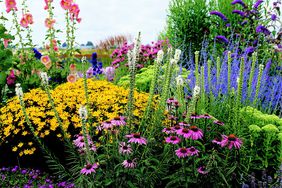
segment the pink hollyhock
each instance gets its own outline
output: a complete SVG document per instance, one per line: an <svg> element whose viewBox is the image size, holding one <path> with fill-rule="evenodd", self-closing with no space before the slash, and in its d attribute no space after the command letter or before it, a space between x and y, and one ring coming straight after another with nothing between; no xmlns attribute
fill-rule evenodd
<svg viewBox="0 0 282 188"><path fill-rule="evenodd" d="M58 52L57 51L59 50L58 46L54 46L53 50L54 48L54 51Z"/></svg>
<svg viewBox="0 0 282 188"><path fill-rule="evenodd" d="M45 26L50 29L53 28L55 21L56 23L55 19L47 18L45 20Z"/></svg>
<svg viewBox="0 0 282 188"><path fill-rule="evenodd" d="M25 28L29 27L28 26L28 21L24 15L20 21L20 25Z"/></svg>
<svg viewBox="0 0 282 188"><path fill-rule="evenodd" d="M8 43L12 40L10 39L4 39L4 47L7 48L8 47Z"/></svg>
<svg viewBox="0 0 282 188"><path fill-rule="evenodd" d="M47 10L49 7L49 3L53 2L53 0L43 0L45 1L45 5L44 9Z"/></svg>
<svg viewBox="0 0 282 188"><path fill-rule="evenodd" d="M76 82L77 78L75 74L69 74L67 78L67 81L71 83L72 83Z"/></svg>
<svg viewBox="0 0 282 188"><path fill-rule="evenodd" d="M70 64L70 68L69 66L71 73L75 73L76 69L76 65L74 64Z"/></svg>
<svg viewBox="0 0 282 188"><path fill-rule="evenodd" d="M33 23L33 18L32 14L28 13L24 15L24 16L28 22L28 24L33 24L34 22Z"/></svg>
<svg viewBox="0 0 282 188"><path fill-rule="evenodd" d="M15 82L16 78L14 72L14 70L12 70L11 69L10 74L7 78L6 81L7 79L7 85L13 85Z"/></svg>
<svg viewBox="0 0 282 188"><path fill-rule="evenodd" d="M51 63L51 60L49 56L47 54L46 56L42 56L40 60L41 60L41 62L45 65L49 63L50 61Z"/></svg>
<svg viewBox="0 0 282 188"><path fill-rule="evenodd" d="M5 0L6 10L7 13L9 13L12 9L17 10L16 3L16 1L14 0Z"/></svg>
<svg viewBox="0 0 282 188"><path fill-rule="evenodd" d="M60 4L63 9L65 10L69 10L70 9L73 2L73 0L61 0Z"/></svg>

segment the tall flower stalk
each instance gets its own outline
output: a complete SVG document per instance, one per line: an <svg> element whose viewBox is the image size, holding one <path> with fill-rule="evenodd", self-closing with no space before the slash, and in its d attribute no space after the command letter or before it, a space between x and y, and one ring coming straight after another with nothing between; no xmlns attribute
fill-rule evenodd
<svg viewBox="0 0 282 188"><path fill-rule="evenodd" d="M128 51L127 57L128 55L128 60L130 75L130 81L129 94L128 99L127 110L126 114L128 119L128 123L129 127L131 127L133 122L133 118L134 102L134 91L135 85L136 67L136 63L138 60L138 55L140 51L141 41L141 33L139 32L137 37L135 41L133 50Z"/></svg>
<svg viewBox="0 0 282 188"><path fill-rule="evenodd" d="M257 54L255 51L252 55L252 61L250 73L248 85L248 98L250 99L252 91L252 84L254 76L255 71L255 67L257 59Z"/></svg>
<svg viewBox="0 0 282 188"><path fill-rule="evenodd" d="M259 66L258 81L257 79L256 91L254 100L253 105L256 106L257 106L258 98L261 84L261 80L263 72L264 66L265 65L260 64Z"/></svg>

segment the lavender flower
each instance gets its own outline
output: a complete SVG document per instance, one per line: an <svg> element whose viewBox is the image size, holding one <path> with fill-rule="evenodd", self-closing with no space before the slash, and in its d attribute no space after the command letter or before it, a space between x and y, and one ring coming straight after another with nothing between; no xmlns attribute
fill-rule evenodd
<svg viewBox="0 0 282 188"><path fill-rule="evenodd" d="M245 54L249 55L253 53L255 50L255 48L251 46L247 47L245 50Z"/></svg>
<svg viewBox="0 0 282 188"><path fill-rule="evenodd" d="M33 48L34 56L36 59L40 60L42 56L42 54L35 48Z"/></svg>
<svg viewBox="0 0 282 188"><path fill-rule="evenodd" d="M261 0L257 0L255 4L253 6L254 9L258 9L258 7L265 1Z"/></svg>
<svg viewBox="0 0 282 188"><path fill-rule="evenodd" d="M246 7L245 3L241 0L233 0L235 1L231 2L231 5L239 4L245 8Z"/></svg>
<svg viewBox="0 0 282 188"><path fill-rule="evenodd" d="M272 14L271 16L271 20L274 21L276 21L277 17L277 15L276 14Z"/></svg>
<svg viewBox="0 0 282 188"><path fill-rule="evenodd" d="M238 10L233 10L232 12L233 14L237 14L243 17L245 16L245 12Z"/></svg>
<svg viewBox="0 0 282 188"><path fill-rule="evenodd" d="M219 17L224 21L227 21L228 20L226 16L222 13L217 11L211 11L210 13L211 15L215 15Z"/></svg>
<svg viewBox="0 0 282 188"><path fill-rule="evenodd" d="M262 33L268 36L269 34L270 36L270 31L265 27L261 25L260 25L256 27L256 32L258 33Z"/></svg>
<svg viewBox="0 0 282 188"><path fill-rule="evenodd" d="M219 35L215 37L217 41L222 42L228 44L229 42L229 41L225 36Z"/></svg>

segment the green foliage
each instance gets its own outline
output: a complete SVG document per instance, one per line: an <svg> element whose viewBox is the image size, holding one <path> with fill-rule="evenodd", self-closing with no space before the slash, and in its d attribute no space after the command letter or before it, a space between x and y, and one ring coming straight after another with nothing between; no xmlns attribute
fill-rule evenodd
<svg viewBox="0 0 282 188"><path fill-rule="evenodd" d="M151 81L153 77L154 70L154 66L152 65L149 66L140 70L140 71L141 72L136 75L136 86L137 90L145 92L148 92L150 88ZM128 75L121 77L121 78L117 84L117 85L122 86L127 88L129 85L129 75ZM182 68L182 72L181 77L182 75L183 79L186 79L189 73L185 68ZM160 84L164 78L164 74L160 75L158 82L158 84ZM176 67L173 72L174 76L175 75L179 73L179 67ZM163 69L165 68L165 64L162 68Z"/></svg>
<svg viewBox="0 0 282 188"><path fill-rule="evenodd" d="M210 9L206 0L172 0L169 5L167 23L167 32L166 34L169 40L173 47L179 47L183 44L185 49L187 49L191 42L192 44L194 51L201 49L201 44L206 34L208 34L211 23L208 17L209 11ZM188 55L189 54L183 54Z"/></svg>

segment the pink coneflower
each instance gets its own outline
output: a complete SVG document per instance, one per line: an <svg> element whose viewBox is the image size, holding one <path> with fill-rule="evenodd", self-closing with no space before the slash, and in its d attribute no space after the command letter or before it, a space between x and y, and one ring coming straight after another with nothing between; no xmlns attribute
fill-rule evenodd
<svg viewBox="0 0 282 188"><path fill-rule="evenodd" d="M128 142L130 143L134 142L132 143L137 143L141 145L144 145L142 144L146 145L147 142L146 139L140 136L140 133L133 133L129 135L126 135L127 138L130 138Z"/></svg>
<svg viewBox="0 0 282 188"><path fill-rule="evenodd" d="M93 173L95 173L97 168L98 168L98 164L96 163L92 164L89 164L85 165L83 169L81 170L81 174L87 175Z"/></svg>
<svg viewBox="0 0 282 188"><path fill-rule="evenodd" d="M190 130L187 128L183 128L176 131L178 132L175 132L179 135L183 136L185 138L189 138L190 134Z"/></svg>
<svg viewBox="0 0 282 188"><path fill-rule="evenodd" d="M200 115L199 117L205 119L210 119L212 117L208 114L202 114L204 115Z"/></svg>
<svg viewBox="0 0 282 188"><path fill-rule="evenodd" d="M109 129L113 128L113 125L111 121L106 121L101 124L103 129Z"/></svg>
<svg viewBox="0 0 282 188"><path fill-rule="evenodd" d="M28 13L24 15L24 16L28 22L28 24L33 24L34 22L33 23L33 18L32 14Z"/></svg>
<svg viewBox="0 0 282 188"><path fill-rule="evenodd" d="M200 119L201 117L202 116L195 114L197 113L192 113L190 117L192 119Z"/></svg>
<svg viewBox="0 0 282 188"><path fill-rule="evenodd" d="M175 133L174 132L174 130L172 128L169 127L165 128L161 131L167 134Z"/></svg>
<svg viewBox="0 0 282 188"><path fill-rule="evenodd" d="M176 131L177 133L177 131L182 129L184 127L177 125L176 124L173 128L175 133Z"/></svg>
<svg viewBox="0 0 282 188"><path fill-rule="evenodd" d="M42 56L40 60L41 60L41 62L45 65L49 63L50 61L51 63L51 60L49 56L47 54L46 56Z"/></svg>
<svg viewBox="0 0 282 188"><path fill-rule="evenodd" d="M45 21L45 26L50 29L53 28L54 25L56 21L54 20L56 19L46 18Z"/></svg>
<svg viewBox="0 0 282 188"><path fill-rule="evenodd" d="M75 74L69 74L67 78L67 81L71 83L72 83L76 82L77 78Z"/></svg>
<svg viewBox="0 0 282 188"><path fill-rule="evenodd" d="M20 25L25 28L29 27L28 26L28 19L27 21L26 17L23 16L20 21Z"/></svg>
<svg viewBox="0 0 282 188"><path fill-rule="evenodd" d="M6 10L7 14L8 13L12 10L15 9L13 10L17 10L16 3L16 1L14 0L5 0Z"/></svg>
<svg viewBox="0 0 282 188"><path fill-rule="evenodd" d="M224 125L224 123L218 120L216 120L212 123L222 126Z"/></svg>
<svg viewBox="0 0 282 188"><path fill-rule="evenodd" d="M169 137L168 137L164 140L168 143L177 144L182 141L181 140L179 137L175 136L171 136Z"/></svg>
<svg viewBox="0 0 282 188"><path fill-rule="evenodd" d="M175 151L175 152L179 159L180 158L184 158L188 156L189 154L189 150L186 148L180 148L176 150Z"/></svg>
<svg viewBox="0 0 282 188"><path fill-rule="evenodd" d="M125 142L121 142L119 145L119 153L124 154L128 154L132 153L132 149L130 145L131 144L126 144Z"/></svg>
<svg viewBox="0 0 282 188"><path fill-rule="evenodd" d="M81 148L85 147L86 145L84 139L85 138L81 135L82 136L78 136L77 139L76 139L73 141L76 147ZM88 144L89 142L91 140L88 140Z"/></svg>
<svg viewBox="0 0 282 188"><path fill-rule="evenodd" d="M191 138L193 140L197 140L202 138L203 136L202 130L200 129L196 126L190 126L189 134L188 138Z"/></svg>
<svg viewBox="0 0 282 188"><path fill-rule="evenodd" d="M193 147L188 148L188 152L189 154L187 155L191 156L195 156L194 155L198 156L199 150L198 151L195 147L191 146Z"/></svg>
<svg viewBox="0 0 282 188"><path fill-rule="evenodd" d="M220 144L222 148L223 147L228 146L229 149L233 149L231 148L234 147L237 149L241 149L240 148L242 144L242 141L233 134L228 135L230 136L222 135L222 140Z"/></svg>
<svg viewBox="0 0 282 188"><path fill-rule="evenodd" d="M222 140L218 139L220 138L214 138L216 139L212 140L212 144L213 143L220 145Z"/></svg>
<svg viewBox="0 0 282 188"><path fill-rule="evenodd" d="M197 169L198 173L206 175L204 174L208 174L208 172L205 167L206 166L202 166Z"/></svg>
<svg viewBox="0 0 282 188"><path fill-rule="evenodd" d="M166 103L169 104L173 104L171 103L179 102L177 100L173 98L168 98L170 99L167 99Z"/></svg>
<svg viewBox="0 0 282 188"><path fill-rule="evenodd" d="M135 168L137 166L136 159L130 160L129 158L128 160L124 160L122 164L124 167L125 168Z"/></svg>
<svg viewBox="0 0 282 188"><path fill-rule="evenodd" d="M115 117L115 118L111 120L111 123L116 126L122 126L126 125L125 118L122 116L118 116L120 117Z"/></svg>

